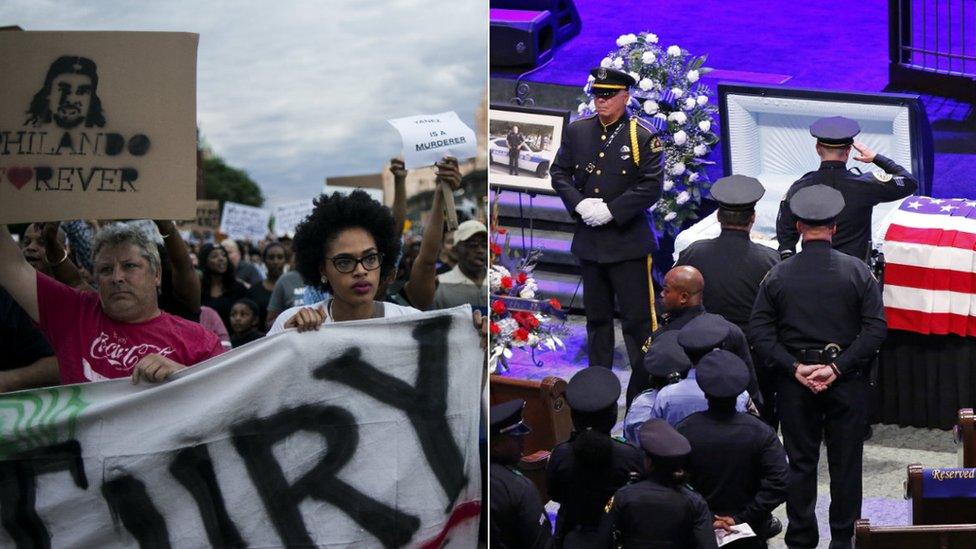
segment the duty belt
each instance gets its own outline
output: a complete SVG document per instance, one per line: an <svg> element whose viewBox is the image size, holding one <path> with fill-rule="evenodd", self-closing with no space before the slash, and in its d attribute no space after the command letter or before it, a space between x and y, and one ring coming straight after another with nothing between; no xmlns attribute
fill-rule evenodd
<svg viewBox="0 0 976 549"><path fill-rule="evenodd" d="M802 364L831 364L841 353L843 349L839 344L833 343L829 343L824 348L814 349L791 350L791 354Z"/></svg>

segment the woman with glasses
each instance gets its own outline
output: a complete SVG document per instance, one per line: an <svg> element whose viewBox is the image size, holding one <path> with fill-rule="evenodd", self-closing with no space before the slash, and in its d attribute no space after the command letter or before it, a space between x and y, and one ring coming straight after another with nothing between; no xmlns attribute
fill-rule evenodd
<svg viewBox="0 0 976 549"><path fill-rule="evenodd" d="M296 255L296 267L308 284L331 294L331 298L313 305L293 307L280 314L267 334L272 335L288 328L296 328L300 331L314 330L324 323L398 316L421 312L413 308L375 300L381 279L394 270L401 243L391 211L362 191L358 190L348 195L333 194L316 199L313 213L297 227L292 250Z"/></svg>

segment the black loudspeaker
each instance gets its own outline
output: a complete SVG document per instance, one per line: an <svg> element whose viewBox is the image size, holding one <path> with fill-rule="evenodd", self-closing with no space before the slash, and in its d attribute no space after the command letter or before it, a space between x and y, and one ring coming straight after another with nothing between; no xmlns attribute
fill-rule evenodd
<svg viewBox="0 0 976 549"><path fill-rule="evenodd" d="M534 66L543 63L551 58L554 41L553 21L550 12L500 9L490 9L490 64L497 67L508 66Z"/></svg>
<svg viewBox="0 0 976 549"><path fill-rule="evenodd" d="M490 8L508 10L547 11L551 14L554 33L554 46L559 46L578 34L581 29L581 22L578 11L573 0L490 0Z"/></svg>

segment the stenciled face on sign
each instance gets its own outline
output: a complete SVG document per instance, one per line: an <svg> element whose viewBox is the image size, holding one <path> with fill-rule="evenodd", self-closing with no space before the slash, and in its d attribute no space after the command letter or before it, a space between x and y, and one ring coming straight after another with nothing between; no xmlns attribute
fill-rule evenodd
<svg viewBox="0 0 976 549"><path fill-rule="evenodd" d="M49 97L49 109L53 114L53 118L59 127L68 129L76 127L84 121L90 107L93 90L91 78L82 74L63 74L56 77L52 84L52 89Z"/></svg>
<svg viewBox="0 0 976 549"><path fill-rule="evenodd" d="M61 128L70 129L80 126L83 122L86 127L103 127L106 121L96 92L98 80L96 64L91 59L75 56L62 56L53 62L47 72L43 86L34 96L28 110L30 116L25 124L35 126L43 126L53 121Z"/></svg>

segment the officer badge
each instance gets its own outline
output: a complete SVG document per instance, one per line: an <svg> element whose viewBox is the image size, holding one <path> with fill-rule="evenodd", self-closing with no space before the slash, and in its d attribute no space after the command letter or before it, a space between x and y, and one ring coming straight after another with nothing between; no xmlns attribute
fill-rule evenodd
<svg viewBox="0 0 976 549"><path fill-rule="evenodd" d="M663 151L663 145L661 141L658 137L654 137L651 142L651 153L658 153Z"/></svg>
<svg viewBox="0 0 976 549"><path fill-rule="evenodd" d="M878 181L883 183L891 180L893 176L881 170L876 170L871 173Z"/></svg>
<svg viewBox="0 0 976 549"><path fill-rule="evenodd" d="M607 73L606 68L601 67L598 71L597 74L598 79L603 80L607 78Z"/></svg>
<svg viewBox="0 0 976 549"><path fill-rule="evenodd" d="M630 154L631 150L627 145L625 145L620 148L621 160L626 160L630 158Z"/></svg>

